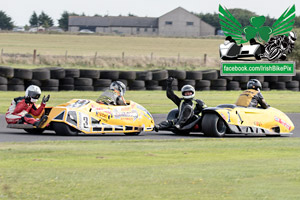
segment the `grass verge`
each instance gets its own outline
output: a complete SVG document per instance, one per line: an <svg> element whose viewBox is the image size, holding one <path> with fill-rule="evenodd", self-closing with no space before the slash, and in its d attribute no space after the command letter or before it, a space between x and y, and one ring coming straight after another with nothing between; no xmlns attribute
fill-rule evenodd
<svg viewBox="0 0 300 200"><path fill-rule="evenodd" d="M0 199L7 199L114 199L222 199L299 199L300 175L299 167L300 163L300 138L282 138L212 139L206 138L204 139L171 140L107 141L64 141L21 143L2 143L0 147Z"/></svg>
<svg viewBox="0 0 300 200"><path fill-rule="evenodd" d="M127 100L132 100L142 105L152 113L166 113L170 110L176 106L173 102L166 97L165 91L127 91L125 96ZM300 100L300 92L284 91L263 91L262 93L267 101L271 106L276 108L284 112L291 113L300 113L299 98ZM239 95L242 91L196 91L196 98L202 99L205 102L207 106L212 107L221 104L234 104ZM96 100L101 93L102 92L95 92L91 91L87 92L77 91L68 91L66 92L42 92L42 96L47 94L51 94L51 97L48 106L54 106L68 101L75 98L83 98L87 99ZM0 113L5 114L13 98L20 96L24 96L24 92L6 92L0 91ZM177 91L176 94L180 96L180 92Z"/></svg>

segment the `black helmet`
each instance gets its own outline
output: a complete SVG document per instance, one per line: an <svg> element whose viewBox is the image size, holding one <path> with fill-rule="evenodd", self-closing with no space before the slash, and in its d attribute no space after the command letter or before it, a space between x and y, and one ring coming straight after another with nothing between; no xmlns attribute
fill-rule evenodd
<svg viewBox="0 0 300 200"><path fill-rule="evenodd" d="M252 89L259 90L257 89L261 90L262 88L262 86L259 80L256 79L252 79L248 81L247 85L247 89Z"/></svg>
<svg viewBox="0 0 300 200"><path fill-rule="evenodd" d="M195 90L193 86L189 85L184 85L181 90L182 95L184 99L190 99L194 98L195 94ZM188 92L189 91L193 93L190 95L184 95L185 92Z"/></svg>
<svg viewBox="0 0 300 200"><path fill-rule="evenodd" d="M118 90L122 96L124 96L126 91L126 87L125 84L120 81L115 81L111 83L110 88L112 90Z"/></svg>

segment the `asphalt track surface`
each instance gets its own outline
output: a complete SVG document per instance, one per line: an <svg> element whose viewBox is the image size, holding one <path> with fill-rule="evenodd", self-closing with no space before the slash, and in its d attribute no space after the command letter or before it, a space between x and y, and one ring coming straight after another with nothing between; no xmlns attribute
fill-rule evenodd
<svg viewBox="0 0 300 200"><path fill-rule="evenodd" d="M0 142L21 142L44 141L50 141L73 140L127 140L132 139L134 140L153 139L157 140L162 139L182 139L182 138L186 139L190 138L197 139L195 138L202 139L208 138L201 133L193 133L187 136L182 136L174 135L173 133L165 131L158 132L144 132L137 136L126 136L123 134L116 134L94 135L89 135L67 136L61 136L55 135L54 131L46 131L42 134L30 134L21 129L10 129L6 128L7 125L5 120L4 115L0 115ZM287 114L293 122L295 126L295 128L292 135L286 137L300 137L300 113L293 113L291 114ZM242 138L265 137L264 135L259 136L255 135L226 135L227 138ZM166 114L154 114L153 116L156 123L158 123L166 118Z"/></svg>

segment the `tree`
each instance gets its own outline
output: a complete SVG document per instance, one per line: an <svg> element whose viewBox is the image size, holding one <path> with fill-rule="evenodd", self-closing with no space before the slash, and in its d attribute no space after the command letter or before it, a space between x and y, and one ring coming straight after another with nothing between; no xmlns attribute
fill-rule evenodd
<svg viewBox="0 0 300 200"><path fill-rule="evenodd" d="M66 11L64 11L61 16L62 17L58 20L59 26L59 27L66 31L68 30L68 25L70 15L71 16L78 16L78 14L74 13L69 13Z"/></svg>
<svg viewBox="0 0 300 200"><path fill-rule="evenodd" d="M137 17L137 15L130 13L128 13L128 16L131 17Z"/></svg>
<svg viewBox="0 0 300 200"><path fill-rule="evenodd" d="M30 26L35 26L35 27L39 26L38 16L37 15L35 11L34 11L30 18L29 22L30 24Z"/></svg>
<svg viewBox="0 0 300 200"><path fill-rule="evenodd" d="M40 25L44 27L44 28L48 28L52 26L53 26L53 21L51 17L50 17L42 11L38 18L39 24Z"/></svg>
<svg viewBox="0 0 300 200"><path fill-rule="evenodd" d="M231 14L237 19L242 26L243 27L250 25L250 18L254 16L258 16L257 14L253 12L246 9L232 8L234 9L228 9ZM221 28L219 22L219 15L218 13L210 14L212 13L207 13L205 14L201 13L199 14L195 14L198 16L205 22L213 26L218 30L222 29ZM264 24L264 26L268 26L272 27L273 23L276 21L275 19L268 16L266 16L266 20Z"/></svg>
<svg viewBox="0 0 300 200"><path fill-rule="evenodd" d="M11 17L8 16L5 12L1 11L0 12L0 28L6 30L10 30L14 27Z"/></svg>

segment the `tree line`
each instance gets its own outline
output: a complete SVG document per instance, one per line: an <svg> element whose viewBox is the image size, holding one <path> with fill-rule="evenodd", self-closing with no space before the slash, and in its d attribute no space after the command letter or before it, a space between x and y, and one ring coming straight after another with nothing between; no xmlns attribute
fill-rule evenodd
<svg viewBox="0 0 300 200"><path fill-rule="evenodd" d="M43 26L41 27L48 28L54 25L54 21L49 15L42 11L39 15L35 12L30 16L29 22L29 26L34 27ZM246 9L235 8L233 9L228 9L231 14L240 22L242 26L246 26L250 24L249 19L254 16L259 16L254 12L250 11ZM218 30L222 29L221 28L219 22L219 13L192 13L199 17L205 22L213 26ZM3 30L10 30L14 28L14 24L12 18L5 13L5 12L0 10L0 28ZM85 13L80 14L64 11L61 16L58 20L59 27L66 31L68 30L68 20L69 16L85 16ZM268 26L272 26L272 24L277 20L266 15L266 21L264 25ZM300 16L295 16L295 22L294 27L300 27ZM135 14L129 13L128 16L136 16ZM97 14L96 14L93 16L102 16Z"/></svg>

